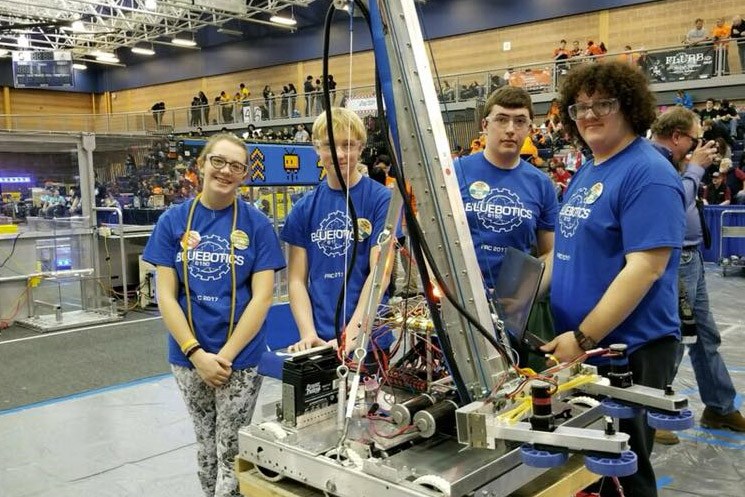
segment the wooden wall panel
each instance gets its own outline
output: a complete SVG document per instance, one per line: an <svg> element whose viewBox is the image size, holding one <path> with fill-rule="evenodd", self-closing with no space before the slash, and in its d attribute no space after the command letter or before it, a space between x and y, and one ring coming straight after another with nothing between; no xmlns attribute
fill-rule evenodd
<svg viewBox="0 0 745 497"><path fill-rule="evenodd" d="M704 3L699 0L674 0L640 5L618 10L610 11L610 37L618 48L628 43L635 47L651 47L675 45L681 43L688 31L694 27L694 20L700 16L704 21L704 29L709 33L715 25L715 19L719 16L724 16L726 25L731 25L732 16L737 13L744 13L742 0L720 0L716 2Z"/></svg>
<svg viewBox="0 0 745 497"><path fill-rule="evenodd" d="M90 130L92 126L92 121L90 116L93 112L91 94L85 93L50 91L31 89L10 89L10 111L14 115L12 128L63 131L71 131Z"/></svg>
<svg viewBox="0 0 745 497"><path fill-rule="evenodd" d="M11 111L15 114L50 114L55 113L60 114L91 113L92 107L90 94L86 93L65 92L25 89L10 89Z"/></svg>
<svg viewBox="0 0 745 497"><path fill-rule="evenodd" d="M432 41L428 47L441 77L464 73L493 70L501 75L510 66L550 61L559 39L578 40L583 48L589 38L598 43L603 40L611 52L622 50L624 45L629 44L634 48L667 46L679 43L698 15L705 19L705 29L710 30L717 16L726 16L727 23L731 22L732 13L741 11L741 0L725 0L705 5L699 0L669 0L662 2L653 2L625 8L566 17L535 23L473 33ZM147 112L156 101L165 101L167 109L188 107L193 97L201 90L206 93L211 103L222 89L232 95L238 90L238 84L244 81L252 93L252 98L260 99L264 85L269 85L278 96L286 83L293 82L301 95L304 79L308 74L318 78L322 68L320 59L289 64L120 91L111 94L112 112ZM27 113L50 115L74 112L92 112L93 104L89 95L37 90L11 90L11 110L14 114ZM350 79L348 57L334 56L330 61L330 68L340 91L349 86L359 87L373 84L373 52L356 53L352 60L352 74ZM106 113L105 98L97 95L95 109L97 113ZM503 51L503 42L511 42L511 50ZM187 118L185 114L177 116L177 124Z"/></svg>
<svg viewBox="0 0 745 497"><path fill-rule="evenodd" d="M114 113L123 112L138 112L149 111L153 104L160 101L165 101L167 109L179 107L188 107L192 99L199 91L199 80L186 80L169 83L122 91L112 92L112 109Z"/></svg>
<svg viewBox="0 0 745 497"><path fill-rule="evenodd" d="M485 71L494 69L501 74L508 67L516 65L548 61L552 60L552 52L562 38L567 39L570 46L573 39L579 39L583 47L588 37L597 42L598 22L598 13L593 13L550 20L534 25L523 25L475 33L432 41L431 47L439 75L449 75L461 73ZM503 51L503 42L511 42L511 51Z"/></svg>

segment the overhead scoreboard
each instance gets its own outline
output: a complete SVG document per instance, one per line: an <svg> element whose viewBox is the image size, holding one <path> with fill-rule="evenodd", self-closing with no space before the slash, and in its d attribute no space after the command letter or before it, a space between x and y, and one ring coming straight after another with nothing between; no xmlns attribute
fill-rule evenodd
<svg viewBox="0 0 745 497"><path fill-rule="evenodd" d="M15 88L68 88L74 86L74 74L72 56L71 52L61 51L13 51L12 60L14 83Z"/></svg>

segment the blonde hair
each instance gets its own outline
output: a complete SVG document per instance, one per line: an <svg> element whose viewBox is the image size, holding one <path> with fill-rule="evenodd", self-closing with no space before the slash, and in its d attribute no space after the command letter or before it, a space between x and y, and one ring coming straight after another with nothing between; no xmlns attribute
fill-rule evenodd
<svg viewBox="0 0 745 497"><path fill-rule="evenodd" d="M359 116L354 112L346 108L334 107L331 110L333 132L335 137L343 133L349 132L351 138L359 140L364 145L367 141L367 134L365 126ZM328 130L326 112L324 111L315 119L312 129L312 134L314 143L318 143L328 136Z"/></svg>
<svg viewBox="0 0 745 497"><path fill-rule="evenodd" d="M732 160L728 158L722 158L720 162L719 167L719 171L725 173L723 172L728 172L728 171L732 166Z"/></svg>

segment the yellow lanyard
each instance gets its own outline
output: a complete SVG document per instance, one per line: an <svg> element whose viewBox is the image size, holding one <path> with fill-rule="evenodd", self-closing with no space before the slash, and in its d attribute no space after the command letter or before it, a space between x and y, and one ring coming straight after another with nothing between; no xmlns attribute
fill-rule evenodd
<svg viewBox="0 0 745 497"><path fill-rule="evenodd" d="M187 306L187 317L189 326L193 336L196 336L193 320L189 281L188 263L189 237L191 229L193 217L196 207L201 197L201 192L193 201L189 211L186 228L185 232L182 239L182 262L184 283ZM236 284L235 253L233 238L232 234L236 231L237 223L237 199L234 199L233 206L232 228L230 234L230 255L231 279L231 298L230 321L227 337L229 339L232 335L234 327L234 318L236 302Z"/></svg>

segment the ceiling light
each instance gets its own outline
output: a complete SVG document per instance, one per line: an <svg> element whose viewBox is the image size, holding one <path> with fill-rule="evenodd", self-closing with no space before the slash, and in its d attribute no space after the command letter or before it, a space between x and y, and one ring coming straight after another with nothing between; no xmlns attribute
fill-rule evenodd
<svg viewBox="0 0 745 497"><path fill-rule="evenodd" d="M119 58L115 55L116 54L103 52L98 55L96 55L96 59L99 61L108 62L118 63L120 61Z"/></svg>
<svg viewBox="0 0 745 497"><path fill-rule="evenodd" d="M175 37L170 41L175 45L187 47L195 47L197 44L193 38L185 38Z"/></svg>
<svg viewBox="0 0 745 497"><path fill-rule="evenodd" d="M144 5L145 9L153 11L157 9L157 4L156 0L145 0L145 1Z"/></svg>
<svg viewBox="0 0 745 497"><path fill-rule="evenodd" d="M22 34L17 37L17 43L18 47L24 48L28 48L30 45L29 40L26 36Z"/></svg>
<svg viewBox="0 0 745 497"><path fill-rule="evenodd" d="M222 27L217 29L217 32L223 34L235 36L242 36L242 31L226 28L222 28Z"/></svg>
<svg viewBox="0 0 745 497"><path fill-rule="evenodd" d="M80 20L77 20L73 21L70 27L75 32L85 32L86 30L85 24Z"/></svg>
<svg viewBox="0 0 745 497"><path fill-rule="evenodd" d="M82 63L75 63L71 66L75 69L80 70L85 70L87 69L87 65Z"/></svg>
<svg viewBox="0 0 745 497"><path fill-rule="evenodd" d="M270 22L286 26L296 26L297 22L294 17L290 18L274 14L270 19Z"/></svg>
<svg viewBox="0 0 745 497"><path fill-rule="evenodd" d="M131 48L132 53L151 56L155 54L155 52L152 47L142 46L135 46Z"/></svg>

